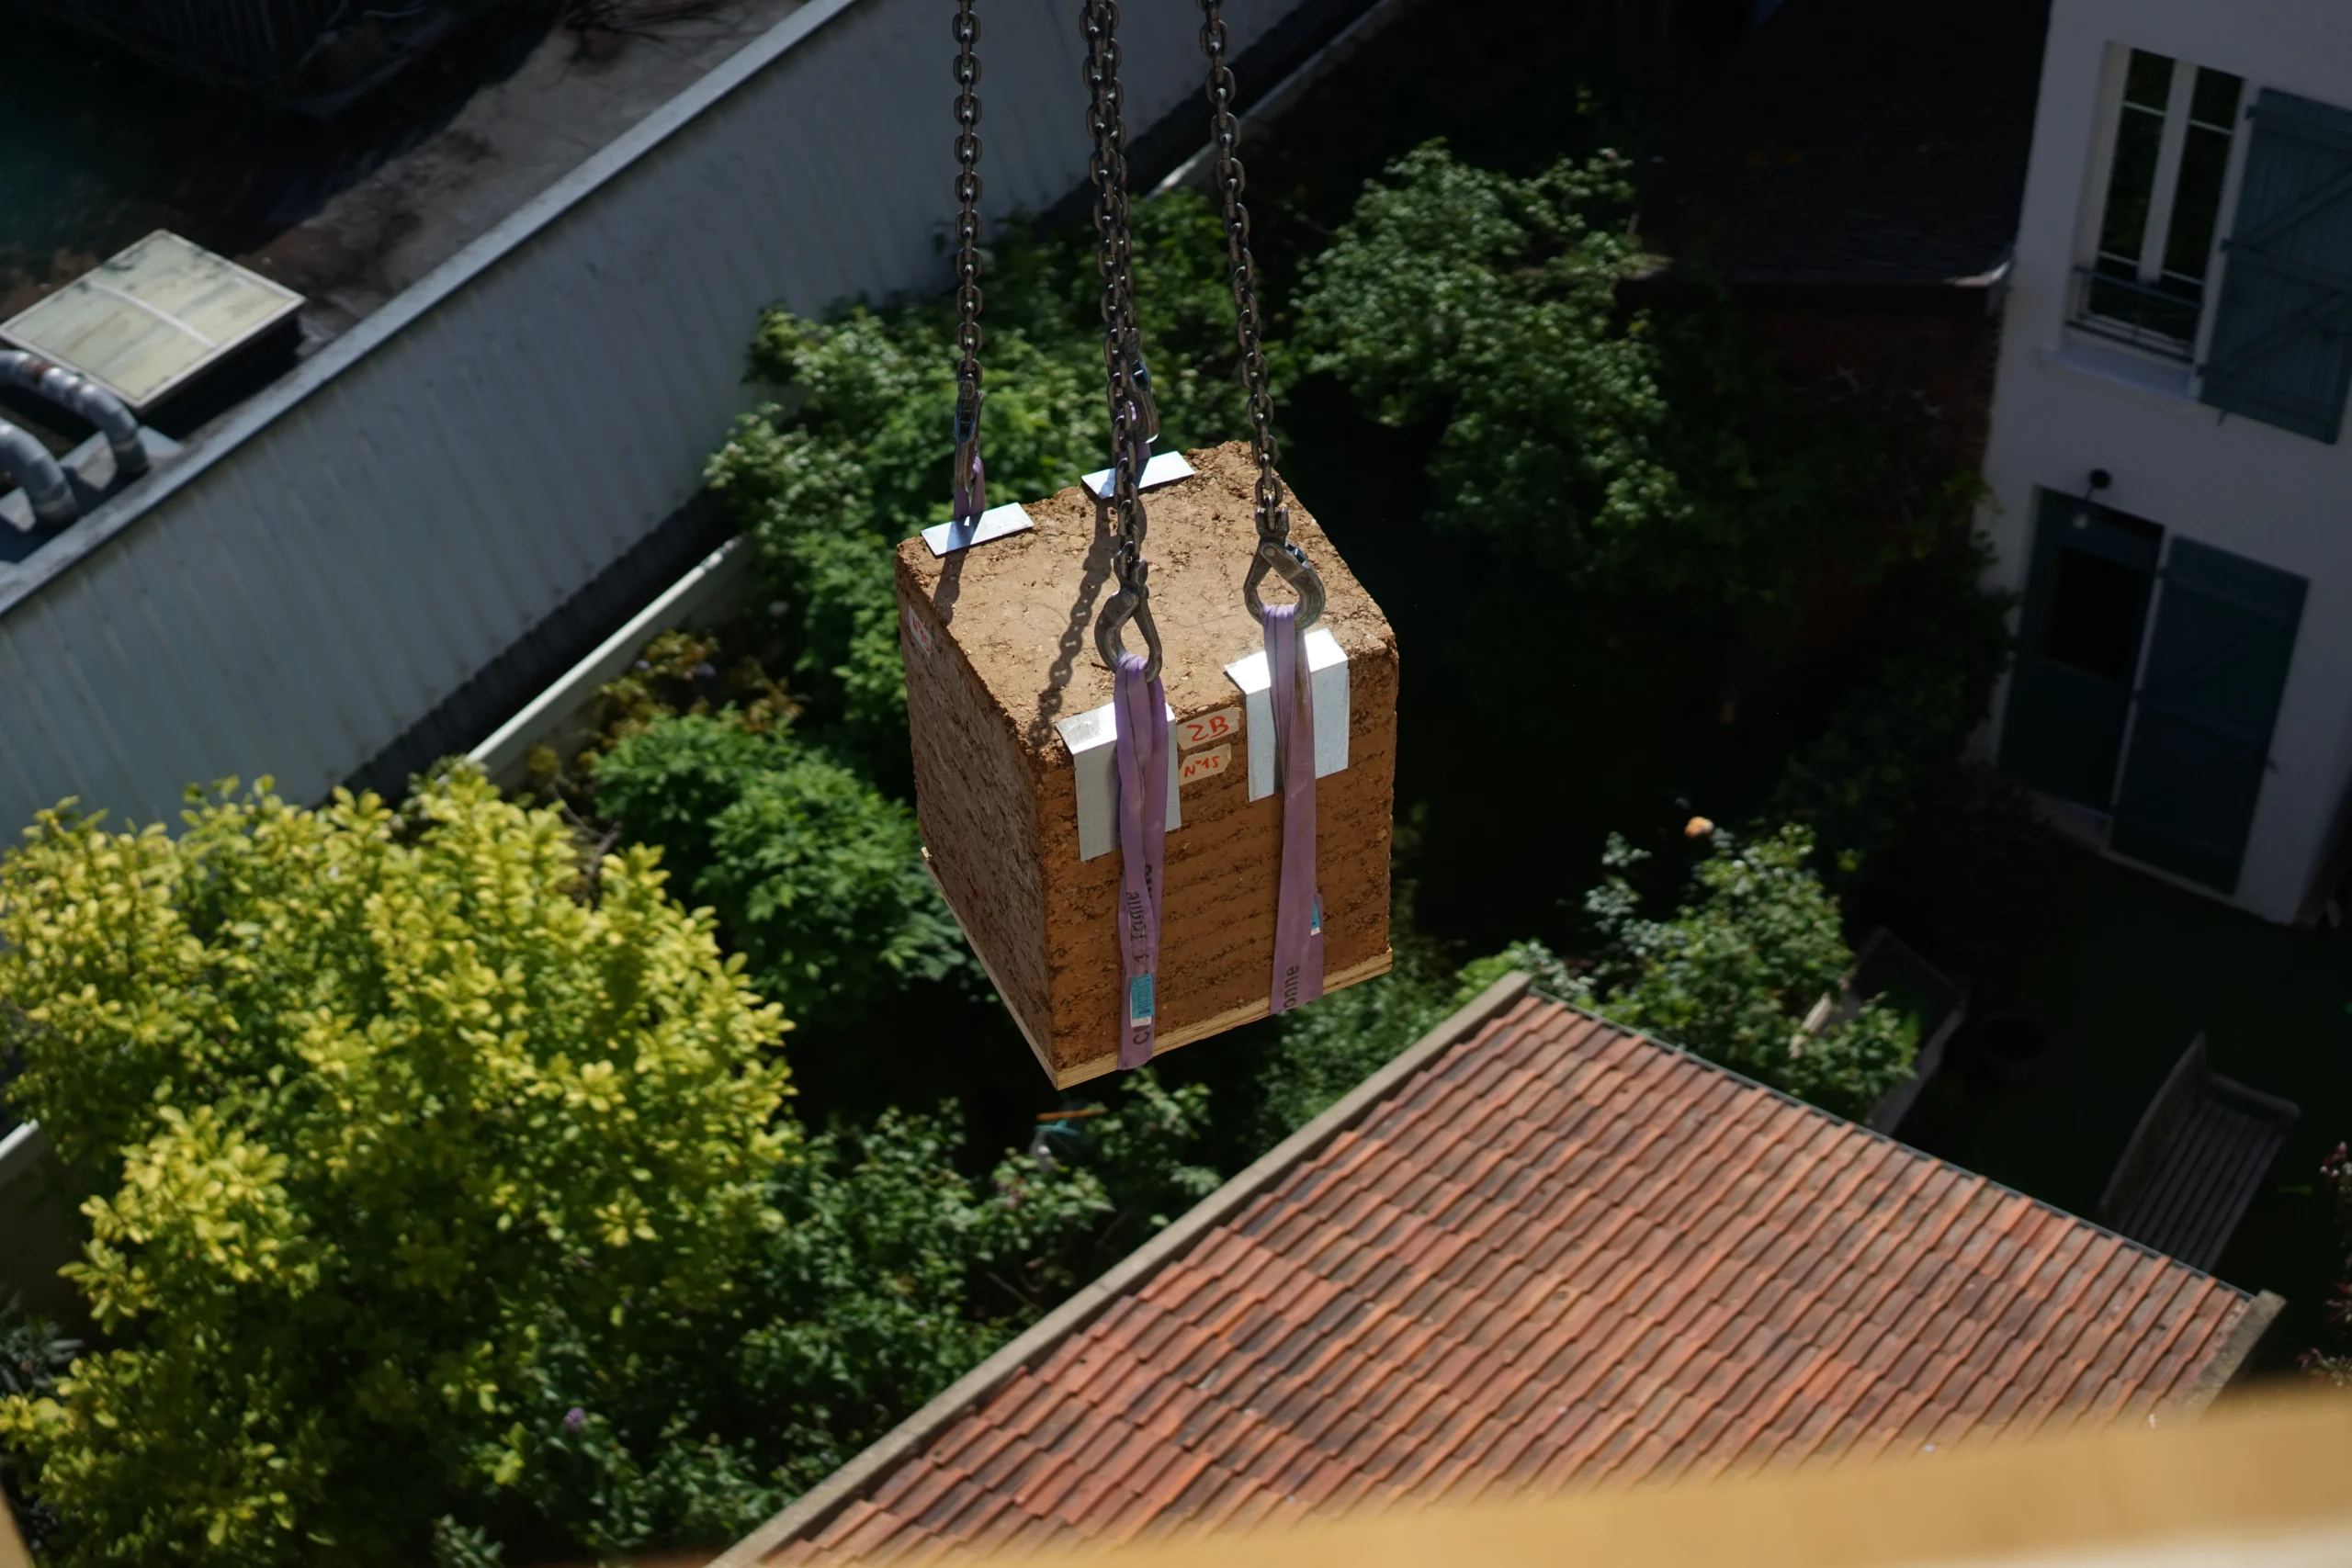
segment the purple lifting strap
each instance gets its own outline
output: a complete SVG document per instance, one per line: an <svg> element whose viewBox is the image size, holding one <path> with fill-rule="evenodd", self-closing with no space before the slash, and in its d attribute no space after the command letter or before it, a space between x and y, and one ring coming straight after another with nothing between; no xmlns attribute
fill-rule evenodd
<svg viewBox="0 0 2352 1568"><path fill-rule="evenodd" d="M1313 698L1303 631L1295 623L1296 604L1265 604L1262 613L1269 671L1277 784L1283 798L1282 868L1269 1011L1280 1014L1319 998L1324 990L1323 914L1316 875L1317 848L1316 776Z"/></svg>
<svg viewBox="0 0 2352 1568"><path fill-rule="evenodd" d="M1148 661L1140 655L1123 652L1114 677L1114 718L1122 878L1118 916L1125 986L1122 1004L1119 1066L1124 1069L1148 1065L1155 1050L1156 975L1159 956L1167 808L1169 727L1162 681L1142 678Z"/></svg>

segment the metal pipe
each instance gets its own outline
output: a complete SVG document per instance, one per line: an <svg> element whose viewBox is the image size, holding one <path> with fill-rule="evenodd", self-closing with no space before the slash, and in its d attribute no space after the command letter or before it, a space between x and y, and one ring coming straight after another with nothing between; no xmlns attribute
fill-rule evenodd
<svg viewBox="0 0 2352 1568"><path fill-rule="evenodd" d="M62 406L96 426L104 434L113 453L118 479L128 480L145 473L150 460L141 438L139 421L118 398L85 377L22 350L0 350L0 383L10 384Z"/></svg>
<svg viewBox="0 0 2352 1568"><path fill-rule="evenodd" d="M0 468L12 475L27 492L37 525L56 526L74 521L81 513L62 468L38 439L14 424L0 420Z"/></svg>

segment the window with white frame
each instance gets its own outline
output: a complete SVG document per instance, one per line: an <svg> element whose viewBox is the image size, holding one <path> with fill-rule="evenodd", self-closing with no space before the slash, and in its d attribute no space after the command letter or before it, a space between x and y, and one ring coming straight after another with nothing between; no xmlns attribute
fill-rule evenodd
<svg viewBox="0 0 2352 1568"><path fill-rule="evenodd" d="M2222 196L2245 84L2238 76L2135 48L2126 62L2093 259L2081 272L2076 313L2078 326L2175 357L2189 357L2204 307Z"/></svg>

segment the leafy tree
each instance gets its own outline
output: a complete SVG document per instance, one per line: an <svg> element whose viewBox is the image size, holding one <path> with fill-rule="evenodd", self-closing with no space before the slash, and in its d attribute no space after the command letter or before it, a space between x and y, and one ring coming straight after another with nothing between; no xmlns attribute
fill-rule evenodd
<svg viewBox="0 0 2352 1568"><path fill-rule="evenodd" d="M594 765L595 810L638 842L659 845L683 892L715 908L729 944L744 955L761 992L780 1001L797 1021L838 1028L856 1022L881 998L910 980L972 979L975 970L960 931L920 865L920 841L911 811L787 728L759 734L737 720L730 712L656 718L623 740Z"/></svg>
<svg viewBox="0 0 2352 1568"><path fill-rule="evenodd" d="M1623 873L1646 856L1612 835L1605 863L1613 872L1585 900L1606 942L1599 962L1590 973L1576 973L1539 947L1526 946L1521 955L1550 989L1839 1114L1859 1118L1909 1073L1917 1043L1909 1020L1873 998L1839 1021L1809 1027L1808 1017L1824 998L1837 998L1854 959L1839 932L1839 908L1805 864L1814 842L1804 828L1789 827L1744 843L1719 830L1692 873L1691 897L1665 920L1643 918L1638 896Z"/></svg>
<svg viewBox="0 0 2352 1568"><path fill-rule="evenodd" d="M668 1320L633 1340L628 1359L616 1361L576 1337L551 1343L528 1395L542 1459L521 1483L538 1516L563 1520L586 1546L611 1555L669 1540L722 1542L742 1534L840 1465L985 1357L1097 1265L1091 1241L1117 1209L1093 1169L1009 1154L980 1181L957 1173L952 1157L960 1136L950 1107L930 1116L892 1110L861 1129L838 1128L809 1138L773 1169L766 1194L779 1222L738 1270L731 1297L714 1310Z"/></svg>
<svg viewBox="0 0 2352 1568"><path fill-rule="evenodd" d="M1823 418L1787 395L1744 338L1721 294L1697 288L1669 310L1626 310L1621 286L1651 265L1632 233L1630 166L1612 152L1523 178L1463 165L1435 142L1407 154L1363 193L1351 220L1308 271L1297 304L1296 367L1338 378L1381 424L1440 428L1430 468L1436 526L1489 547L1508 569L1578 593L1664 595L1784 621L1800 577L1832 559L1865 574L1931 536L1879 537L1862 500L1887 468L1884 439L1853 423ZM1918 521L1939 525L1947 512L1928 505Z"/></svg>
<svg viewBox="0 0 2352 1568"><path fill-rule="evenodd" d="M413 1560L430 1516L452 1495L484 1506L533 1490L554 1460L542 1395L562 1345L602 1365L627 1365L642 1339L740 1298L741 1265L774 1223L767 1184L792 1135L774 1123L786 1077L771 1055L782 1026L695 918L667 897L654 852L636 848L587 865L560 816L507 804L480 777L460 771L427 784L397 813L369 795L300 810L262 789L198 801L184 835L110 831L65 809L48 811L0 869L0 991L19 1012L26 1067L11 1091L71 1166L96 1179L85 1260L69 1271L109 1339L47 1393L0 1399L0 1433L65 1523L56 1558L66 1564Z"/></svg>
<svg viewBox="0 0 2352 1568"><path fill-rule="evenodd" d="M1404 156L1360 197L1352 218L1309 270L1297 304L1305 370L1337 375L1379 423L1400 427L1437 420L1444 429L1431 463L1440 526L1485 537L1568 579L1623 569L1679 570L1673 551L1650 549L1659 524L1683 521L1690 505L1655 446L1669 414L1657 383L1657 353L1645 321L1620 329L1616 287L1640 265L1639 248L1611 221L1632 200L1624 168L1612 158L1557 166L1527 181L1465 166L1434 144Z"/></svg>
<svg viewBox="0 0 2352 1568"><path fill-rule="evenodd" d="M955 311L947 300L924 300L877 310L860 306L823 324L778 310L765 316L751 351L752 375L783 394L739 422L706 470L711 486L757 546L770 598L783 605L796 643L790 678L829 745L899 795L907 792L903 674L898 655L892 558L895 544L950 514L946 482L956 389ZM1032 237L1015 229L988 252L988 378L982 432L991 500L1035 499L1065 489L1103 460L1109 442L1090 227ZM1167 449L1226 440L1246 429L1231 369L1235 354L1219 221L1198 194L1182 191L1131 209L1139 314Z"/></svg>

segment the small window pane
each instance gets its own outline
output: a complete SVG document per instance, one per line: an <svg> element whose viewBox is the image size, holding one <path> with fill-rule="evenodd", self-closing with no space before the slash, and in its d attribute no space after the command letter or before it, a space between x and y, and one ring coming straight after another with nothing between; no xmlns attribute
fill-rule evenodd
<svg viewBox="0 0 2352 1568"><path fill-rule="evenodd" d="M2165 274L2182 279L2203 280L2215 232L2223 181L2230 152L2230 134L2194 124L2187 131L2165 258Z"/></svg>
<svg viewBox="0 0 2352 1568"><path fill-rule="evenodd" d="M2041 649L2048 657L2120 684L2130 684L2136 669L2148 581L2145 574L2107 558L2064 546L2057 552L2057 574Z"/></svg>
<svg viewBox="0 0 2352 1568"><path fill-rule="evenodd" d="M2163 113L2167 105L2175 62L2171 58L2134 49L2131 54L2125 89L2125 101Z"/></svg>
<svg viewBox="0 0 2352 1568"><path fill-rule="evenodd" d="M2138 112L2127 107L2121 116L2100 234L2099 252L2127 262L2136 262L2141 254L2143 233L2148 213L2163 125L2161 115Z"/></svg>
<svg viewBox="0 0 2352 1568"><path fill-rule="evenodd" d="M2199 68L2192 96L2191 119L2229 130L2233 127L2243 85L2242 78L2207 68Z"/></svg>

